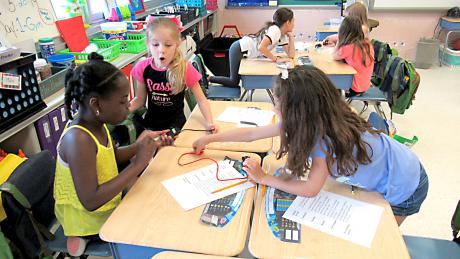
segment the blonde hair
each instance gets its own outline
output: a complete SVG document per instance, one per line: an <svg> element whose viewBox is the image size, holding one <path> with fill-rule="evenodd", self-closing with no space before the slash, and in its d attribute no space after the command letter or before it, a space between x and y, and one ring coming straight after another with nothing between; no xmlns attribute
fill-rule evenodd
<svg viewBox="0 0 460 259"><path fill-rule="evenodd" d="M365 5L359 2L355 2L346 8L347 13L348 11L348 16L351 16L356 17L360 19L361 23L369 28L369 26L367 14L367 10Z"/></svg>
<svg viewBox="0 0 460 259"><path fill-rule="evenodd" d="M148 23L147 30L147 41L150 41L152 33L158 28L163 27L169 29L173 38L177 43L175 54L171 62L168 66L167 71L167 78L170 85L172 89L172 94L177 94L183 91L185 87L185 76L187 64L179 47L181 40L181 35L178 27L171 19L167 18L155 18L154 20Z"/></svg>

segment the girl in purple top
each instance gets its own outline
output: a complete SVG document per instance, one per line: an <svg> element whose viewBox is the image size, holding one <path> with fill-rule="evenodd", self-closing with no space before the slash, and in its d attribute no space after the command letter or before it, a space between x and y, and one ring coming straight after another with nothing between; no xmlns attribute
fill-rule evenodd
<svg viewBox="0 0 460 259"><path fill-rule="evenodd" d="M137 63L132 71L132 76L137 82L137 95L131 102L130 111L134 111L147 104L148 108L147 112L141 124L144 128L161 130L173 128L180 129L185 123L186 119L183 111L184 107L184 98L185 88L188 87L194 95L201 111L206 121L205 129L213 131L217 130L213 121L209 104L199 84L201 77L200 73L188 62L184 59L179 48L180 44L180 33L179 24L181 23L174 18L156 18L148 22L147 29L147 43L152 56Z"/></svg>

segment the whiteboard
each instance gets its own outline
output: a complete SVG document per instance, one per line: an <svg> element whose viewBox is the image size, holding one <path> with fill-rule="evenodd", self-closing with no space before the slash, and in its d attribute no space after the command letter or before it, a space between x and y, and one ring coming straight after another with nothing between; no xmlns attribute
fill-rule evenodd
<svg viewBox="0 0 460 259"><path fill-rule="evenodd" d="M393 9L391 10L400 9L409 9L416 10L427 9L425 10L443 9L447 10L448 9L456 6L460 6L460 0L374 0L369 2L372 9Z"/></svg>
<svg viewBox="0 0 460 259"><path fill-rule="evenodd" d="M36 41L40 38L45 37L55 37L59 35L58 31L55 25L56 16L49 0L0 0L0 34L4 35L7 41L11 44L29 39Z"/></svg>

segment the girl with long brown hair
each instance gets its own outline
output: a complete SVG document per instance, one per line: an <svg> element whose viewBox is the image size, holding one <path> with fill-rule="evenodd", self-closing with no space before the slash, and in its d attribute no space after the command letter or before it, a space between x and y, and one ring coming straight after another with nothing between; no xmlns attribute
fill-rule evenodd
<svg viewBox="0 0 460 259"><path fill-rule="evenodd" d="M287 156L286 168L291 172L290 177L277 177L266 174L256 160L249 158L244 161L244 169L248 174L249 178L257 183L270 186L293 194L312 197L318 194L325 183L327 177L331 176L350 185L360 187L369 191L379 192L390 204L399 225L406 216L417 213L427 194L428 180L424 169L416 155L405 146L384 134L377 131L350 109L327 76L319 69L309 66L299 66L289 71L286 79L278 77L274 87L275 103L274 111L279 118L280 123L261 127L237 129L217 134L205 136L195 141L193 146L196 153L201 153L208 143L231 141L246 142L276 136L281 136L281 146L277 154L279 158Z"/></svg>
<svg viewBox="0 0 460 259"><path fill-rule="evenodd" d="M349 16L344 19L339 29L339 40L335 48L334 57L337 60L343 60L348 64L354 68L357 72L354 76L352 86L346 96L349 97L361 94L369 88L371 83L371 78L374 65L374 50L370 41L366 38L364 38L361 27L361 21L356 17Z"/></svg>

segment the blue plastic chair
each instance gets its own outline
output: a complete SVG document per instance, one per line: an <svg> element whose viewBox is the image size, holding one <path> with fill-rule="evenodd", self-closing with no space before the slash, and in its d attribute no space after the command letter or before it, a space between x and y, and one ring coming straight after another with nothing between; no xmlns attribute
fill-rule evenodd
<svg viewBox="0 0 460 259"><path fill-rule="evenodd" d="M383 118L387 119L387 118L381 106L381 102L388 102L387 99L387 95L377 87L371 86L370 88L361 95L357 96L350 97L347 102L350 103L353 101L360 101L364 102L364 104L363 108L360 112L361 115L366 109L367 109L369 104L373 105L376 112Z"/></svg>
<svg viewBox="0 0 460 259"><path fill-rule="evenodd" d="M102 241L90 241L87 246L85 251L81 258L86 258L87 256L91 256L108 257L112 256L109 243ZM46 244L49 250L56 252L68 254L67 245L67 238L64 234L62 227L63 226L59 226L59 227L54 234L55 238L52 240L46 241Z"/></svg>
<svg viewBox="0 0 460 259"><path fill-rule="evenodd" d="M451 259L456 259L460 258L460 236L458 236L460 229L460 200L459 200L455 211L451 221L451 225L453 236L453 241L440 239L420 237L414 236L403 236L405 242L408 249L410 255L412 259L430 259L434 258Z"/></svg>
<svg viewBox="0 0 460 259"><path fill-rule="evenodd" d="M236 100L240 98L241 92L241 88L239 87L227 87L217 84L213 85L210 85L208 89L207 96L208 99L212 99L212 100L216 99L231 100Z"/></svg>

